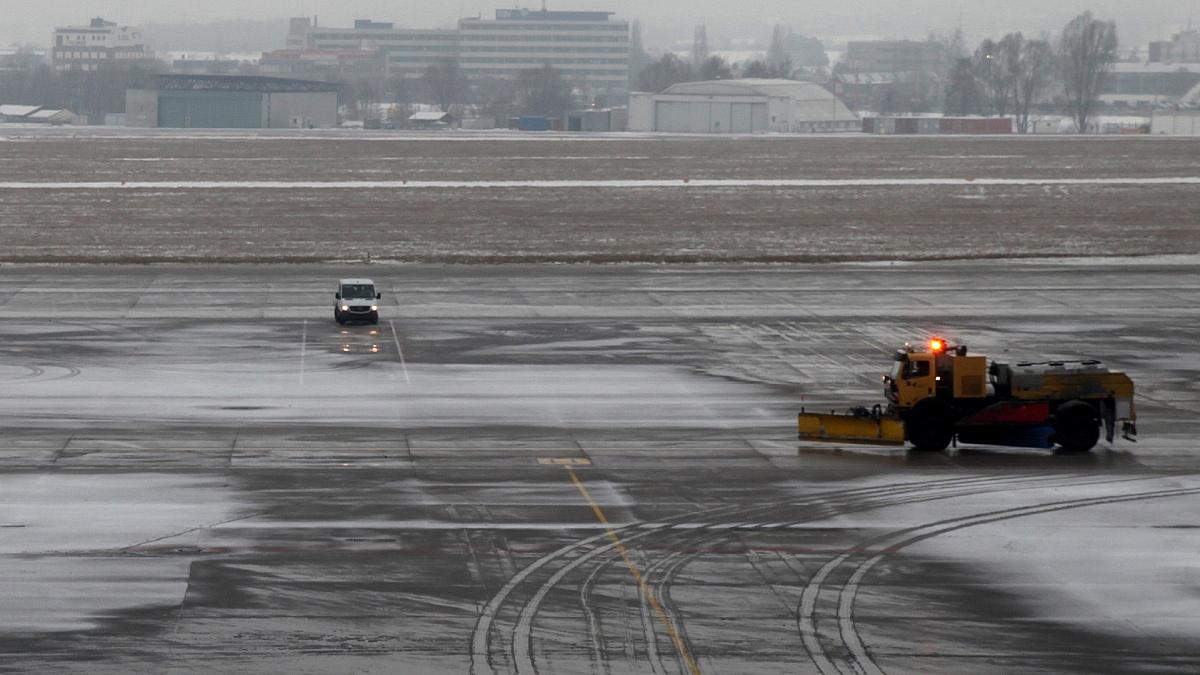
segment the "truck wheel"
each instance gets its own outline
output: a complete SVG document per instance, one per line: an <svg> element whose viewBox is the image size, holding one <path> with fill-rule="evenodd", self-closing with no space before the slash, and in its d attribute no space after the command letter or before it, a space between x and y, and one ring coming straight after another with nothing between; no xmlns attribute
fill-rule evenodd
<svg viewBox="0 0 1200 675"><path fill-rule="evenodd" d="M917 451L924 452L942 452L949 446L953 436L953 426L950 417L940 405L932 405L918 405L908 416L905 422L905 430L907 438Z"/></svg>
<svg viewBox="0 0 1200 675"><path fill-rule="evenodd" d="M1055 413L1055 431L1054 440L1066 453L1085 453L1094 448L1100 438L1100 416L1098 411L1086 402L1075 400L1059 406Z"/></svg>

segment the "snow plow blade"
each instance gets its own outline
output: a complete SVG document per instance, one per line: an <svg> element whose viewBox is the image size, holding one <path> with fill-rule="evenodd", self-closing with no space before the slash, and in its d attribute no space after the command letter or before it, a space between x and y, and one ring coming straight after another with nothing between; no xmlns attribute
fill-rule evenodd
<svg viewBox="0 0 1200 675"><path fill-rule="evenodd" d="M877 417L870 415L847 415L802 413L798 417L799 439L820 442L838 442L862 444L901 445L905 443L904 425L900 419L892 417Z"/></svg>

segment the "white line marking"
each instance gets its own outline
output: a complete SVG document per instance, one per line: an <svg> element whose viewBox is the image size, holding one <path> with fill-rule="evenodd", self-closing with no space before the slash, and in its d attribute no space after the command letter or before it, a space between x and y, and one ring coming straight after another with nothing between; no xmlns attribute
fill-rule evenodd
<svg viewBox="0 0 1200 675"><path fill-rule="evenodd" d="M411 384L411 380L409 374L396 329L394 325L394 321L389 321L389 325L392 333L395 346L399 355L405 378L407 384Z"/></svg>
<svg viewBox="0 0 1200 675"><path fill-rule="evenodd" d="M300 383L303 387L305 383L305 372L306 350L307 320L304 320L302 327L302 342L300 358Z"/></svg>
<svg viewBox="0 0 1200 675"><path fill-rule="evenodd" d="M1054 178L975 178L793 179L742 179L554 180L484 180L472 181L450 180L414 181L126 181L29 182L15 181L0 182L0 190L10 190L191 189L389 189L505 188L676 188L753 187L913 187L1028 186L1059 186L1200 185L1200 176L1178 176L1174 177Z"/></svg>

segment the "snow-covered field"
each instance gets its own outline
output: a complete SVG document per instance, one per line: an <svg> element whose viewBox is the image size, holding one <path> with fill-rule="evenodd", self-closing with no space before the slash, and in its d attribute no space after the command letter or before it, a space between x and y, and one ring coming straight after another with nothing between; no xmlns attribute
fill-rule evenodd
<svg viewBox="0 0 1200 675"><path fill-rule="evenodd" d="M382 135L366 141L351 134L127 132L0 129L0 156L0 261L87 262L247 262L358 261L485 262L744 261L767 262L1057 256L1115 256L1200 252L1194 208L1200 196L1199 140L1144 138L888 138L851 136L740 138L594 136L464 135Z"/></svg>

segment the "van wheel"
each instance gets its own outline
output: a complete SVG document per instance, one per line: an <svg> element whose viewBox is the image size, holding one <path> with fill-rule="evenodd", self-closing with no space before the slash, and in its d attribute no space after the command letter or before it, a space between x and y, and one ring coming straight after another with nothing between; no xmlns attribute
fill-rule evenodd
<svg viewBox="0 0 1200 675"><path fill-rule="evenodd" d="M335 308L334 315L335 321L340 325L344 325L345 321L342 316L341 312Z"/></svg>
<svg viewBox="0 0 1200 675"><path fill-rule="evenodd" d="M1055 413L1054 430L1055 428L1054 440L1066 453L1084 453L1092 450L1099 441L1100 433L1100 416L1096 408L1083 401L1075 400L1059 406Z"/></svg>
<svg viewBox="0 0 1200 675"><path fill-rule="evenodd" d="M917 405L905 420L905 430L907 438L917 451L924 452L943 452L950 444L953 437L953 426L950 416L942 406L930 400L926 405Z"/></svg>

